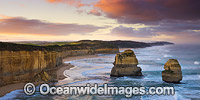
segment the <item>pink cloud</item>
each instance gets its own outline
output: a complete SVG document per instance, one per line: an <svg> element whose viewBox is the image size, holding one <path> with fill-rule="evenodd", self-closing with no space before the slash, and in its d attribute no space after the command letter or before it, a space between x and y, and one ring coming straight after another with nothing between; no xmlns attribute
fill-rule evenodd
<svg viewBox="0 0 200 100"><path fill-rule="evenodd" d="M80 1L82 0L47 0L48 2L53 3L66 3L66 4L78 7L87 6Z"/></svg>
<svg viewBox="0 0 200 100"><path fill-rule="evenodd" d="M99 30L97 29L102 29L107 27L100 27L92 25L86 25L72 24L66 23L68 24L58 23L52 23L38 20L34 19L31 19L31 20L19 17L11 17L13 18L4 19L0 19L0 33L6 33L11 34L9 33L20 34L38 34L55 35L60 35L77 34L85 34L93 32Z"/></svg>

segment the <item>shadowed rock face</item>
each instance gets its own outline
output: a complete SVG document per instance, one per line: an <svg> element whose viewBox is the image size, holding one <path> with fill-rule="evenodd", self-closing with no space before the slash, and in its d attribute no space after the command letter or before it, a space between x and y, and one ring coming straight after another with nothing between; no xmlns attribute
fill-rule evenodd
<svg viewBox="0 0 200 100"><path fill-rule="evenodd" d="M50 80L51 79L51 75L50 77L49 74L47 72L43 71L34 76L33 81L37 82L41 81L45 81L45 82Z"/></svg>
<svg viewBox="0 0 200 100"><path fill-rule="evenodd" d="M181 67L179 63L176 59L170 59L165 63L164 68L165 69L162 73L162 80L169 83L179 83L182 79L182 74Z"/></svg>
<svg viewBox="0 0 200 100"><path fill-rule="evenodd" d="M131 50L125 50L124 52L116 54L115 61L113 64L114 64L114 66L111 71L111 76L119 77L128 76L140 76L142 75L141 70L141 68L136 66L138 65L138 61L133 51Z"/></svg>

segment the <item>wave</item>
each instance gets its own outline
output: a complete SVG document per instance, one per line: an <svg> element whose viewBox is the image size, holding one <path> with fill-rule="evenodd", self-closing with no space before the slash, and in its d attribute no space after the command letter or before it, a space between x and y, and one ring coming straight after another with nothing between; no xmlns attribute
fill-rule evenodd
<svg viewBox="0 0 200 100"><path fill-rule="evenodd" d="M165 54L164 56L165 58L169 57L173 57L174 56L170 55Z"/></svg>
<svg viewBox="0 0 200 100"><path fill-rule="evenodd" d="M157 58L157 60L162 60L159 58Z"/></svg>
<svg viewBox="0 0 200 100"><path fill-rule="evenodd" d="M195 65L199 65L200 63L197 61L194 62Z"/></svg>

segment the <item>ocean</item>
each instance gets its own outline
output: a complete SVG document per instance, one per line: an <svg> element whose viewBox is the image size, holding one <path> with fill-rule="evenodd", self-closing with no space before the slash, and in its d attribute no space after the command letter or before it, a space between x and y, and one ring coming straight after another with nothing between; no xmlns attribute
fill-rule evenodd
<svg viewBox="0 0 200 100"><path fill-rule="evenodd" d="M95 58L88 58L76 60L65 62L66 63L70 63L75 66L75 67L65 71L65 75L69 77L59 81L56 85L63 86L84 86L88 83L97 83L100 85L106 83L110 86L143 86L148 88L153 86L157 87L164 86L173 86L175 89L175 95L135 95L130 98L127 98L123 95L117 95L109 96L101 95L103 96L95 95L51 95L45 96L40 94L37 86L37 92L32 96L25 95L22 89L13 91L0 98L1 100L10 99L25 99L36 100L34 99L41 100L67 100L65 99L74 100L80 100L78 99L85 100L134 100L132 99L139 100L200 100L200 46L194 45L166 45L162 46L156 46L144 48L133 49L139 62L138 66L142 68L143 77L120 77L118 78L114 77L110 77L110 73L113 66L114 59L116 54L100 54ZM164 69L164 65L168 59L178 59L182 69L183 79L180 84L167 83L162 80L162 72ZM121 53L126 49L120 49Z"/></svg>

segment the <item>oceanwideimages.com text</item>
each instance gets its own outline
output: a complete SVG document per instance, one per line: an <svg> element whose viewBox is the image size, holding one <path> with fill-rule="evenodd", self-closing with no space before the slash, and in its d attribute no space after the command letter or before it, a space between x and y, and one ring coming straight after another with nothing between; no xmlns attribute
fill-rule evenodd
<svg viewBox="0 0 200 100"><path fill-rule="evenodd" d="M126 97L131 97L135 95L173 95L175 94L175 90L174 87L151 87L147 88L143 87L139 87L123 86L108 86L108 84L104 84L103 86L100 86L96 83L92 85L88 83L87 82L86 86L51 86L48 84L41 84L39 87L39 92L43 95L50 95L48 94L55 95L91 95L123 95ZM27 83L24 87L24 91L26 95L32 95L35 93L36 89L35 85L32 83Z"/></svg>

